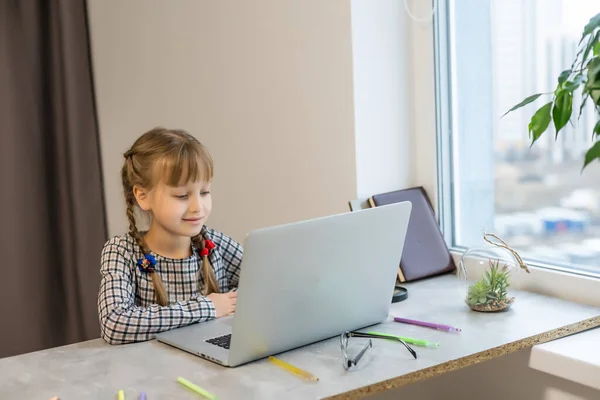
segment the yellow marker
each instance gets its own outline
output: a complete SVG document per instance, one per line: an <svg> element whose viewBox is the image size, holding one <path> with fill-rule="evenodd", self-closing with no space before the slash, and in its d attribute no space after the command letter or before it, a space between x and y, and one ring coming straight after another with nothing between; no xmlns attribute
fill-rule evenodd
<svg viewBox="0 0 600 400"><path fill-rule="evenodd" d="M272 356L269 356L269 360L279 367L305 379L315 381L319 381L319 378L312 374L276 358Z"/></svg>
<svg viewBox="0 0 600 400"><path fill-rule="evenodd" d="M211 400L217 400L216 396L207 391L192 383L181 377L177 377L177 381L188 388L201 395Z"/></svg>
<svg viewBox="0 0 600 400"><path fill-rule="evenodd" d="M118 393L118 400L125 400L125 398L123 390L119 390Z"/></svg>

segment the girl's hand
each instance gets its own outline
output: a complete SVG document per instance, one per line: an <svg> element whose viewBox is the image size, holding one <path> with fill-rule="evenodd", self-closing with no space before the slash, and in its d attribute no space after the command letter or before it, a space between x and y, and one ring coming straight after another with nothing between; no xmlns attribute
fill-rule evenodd
<svg viewBox="0 0 600 400"><path fill-rule="evenodd" d="M230 315L234 313L237 299L237 292L230 292L226 293L212 293L206 297L211 300L215 306L217 318Z"/></svg>

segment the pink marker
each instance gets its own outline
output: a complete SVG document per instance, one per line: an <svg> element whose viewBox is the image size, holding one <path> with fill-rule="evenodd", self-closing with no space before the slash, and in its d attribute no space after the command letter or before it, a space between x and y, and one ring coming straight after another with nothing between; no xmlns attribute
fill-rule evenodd
<svg viewBox="0 0 600 400"><path fill-rule="evenodd" d="M460 332L461 330L460 328L456 328L446 325L426 322L408 319L404 318L394 317L394 321L398 322L427 327L448 332Z"/></svg>

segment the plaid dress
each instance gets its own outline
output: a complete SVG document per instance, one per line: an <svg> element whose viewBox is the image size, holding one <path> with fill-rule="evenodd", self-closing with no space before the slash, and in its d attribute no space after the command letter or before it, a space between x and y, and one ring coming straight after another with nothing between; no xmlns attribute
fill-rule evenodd
<svg viewBox="0 0 600 400"><path fill-rule="evenodd" d="M130 234L114 237L105 244L101 258L101 281L98 299L98 308L102 338L110 344L122 344L153 339L157 333L198 322L206 321L215 318L216 314L213 302L199 293L197 279L199 269L201 278L204 283L203 273L197 252L193 247L193 255L184 259L171 259L152 252L157 262L155 269L160 275L169 297L169 305L161 306L155 303L155 292L150 274L141 272L136 262L144 256L142 251ZM237 289L243 252L242 247L235 241L222 233L202 227L203 238L212 240L216 246L208 255L222 293Z"/></svg>

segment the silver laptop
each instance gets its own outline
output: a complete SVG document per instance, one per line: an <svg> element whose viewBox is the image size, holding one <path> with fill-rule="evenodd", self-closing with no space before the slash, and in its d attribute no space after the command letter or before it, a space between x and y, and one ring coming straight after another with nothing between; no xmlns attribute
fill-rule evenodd
<svg viewBox="0 0 600 400"><path fill-rule="evenodd" d="M235 315L172 330L156 335L159 341L223 365L232 367L339 335L346 330L355 330L379 323L387 318L403 248L411 209L410 201L252 231L246 236Z"/></svg>

